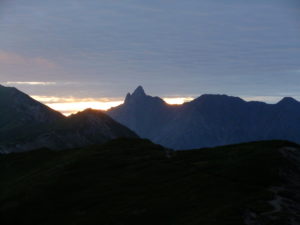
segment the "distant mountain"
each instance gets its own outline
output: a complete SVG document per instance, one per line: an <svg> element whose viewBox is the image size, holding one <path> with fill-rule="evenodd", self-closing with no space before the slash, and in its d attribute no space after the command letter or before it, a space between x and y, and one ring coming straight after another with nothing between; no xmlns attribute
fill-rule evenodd
<svg viewBox="0 0 300 225"><path fill-rule="evenodd" d="M207 149L174 152L145 140L135 139L118 139L101 146L56 152L43 149L36 151L16 154L0 155L0 205L1 225L64 225L68 224L87 225L101 224L120 225L151 225L156 224L171 225L271 225L300 225L300 147L292 143L281 141L271 141L251 143Z"/></svg>
<svg viewBox="0 0 300 225"><path fill-rule="evenodd" d="M146 95L142 87L138 87L132 95L128 94L124 104L109 110L108 114L113 118L131 129L144 138L148 138L156 143L175 149L189 149L203 147L208 147L253 141L278 139L287 140L300 143L300 103L294 99L288 97L283 99L276 104L268 104L261 102L247 102L237 97L233 97L225 95L203 95L193 101L177 106L171 106L167 104L160 98Z"/></svg>
<svg viewBox="0 0 300 225"><path fill-rule="evenodd" d="M108 111L108 114L119 122L129 127L141 136L141 137L153 139L167 126L166 122L170 119L169 117L173 112L174 107L167 104L161 99L158 97L154 97L146 95L143 88L140 85L132 94L128 93L125 100L124 104L120 106L114 108Z"/></svg>
<svg viewBox="0 0 300 225"><path fill-rule="evenodd" d="M57 150L71 148L82 147L94 144L100 144L115 138L124 137L137 137L137 135L124 126L115 121L103 112L89 109L75 115L67 117L34 100L27 95L14 88L0 86L0 153L17 152L46 147L52 149Z"/></svg>

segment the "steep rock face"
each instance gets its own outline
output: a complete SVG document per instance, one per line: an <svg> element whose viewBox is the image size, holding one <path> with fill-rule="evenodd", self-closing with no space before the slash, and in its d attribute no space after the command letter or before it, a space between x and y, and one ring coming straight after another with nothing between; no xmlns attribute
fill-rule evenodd
<svg viewBox="0 0 300 225"><path fill-rule="evenodd" d="M34 100L27 95L14 88L9 88L0 86L0 152L5 153L25 151L45 147L57 150L62 149L82 147L94 144L100 144L119 137L124 137L133 138L138 136L135 133L112 119L107 115L99 111L89 109L75 115L69 117L65 117L61 114Z"/></svg>
<svg viewBox="0 0 300 225"><path fill-rule="evenodd" d="M158 135L156 134L165 128L169 122L170 114L173 114L173 108L167 104L161 99L158 97L154 97L146 95L142 87L140 86L131 94L127 94L124 104L120 106L114 108L108 112L108 115L115 119L119 122L138 133L141 137L153 139Z"/></svg>
<svg viewBox="0 0 300 225"><path fill-rule="evenodd" d="M178 106L168 106L162 99L155 97L147 96L140 86L132 95L128 94L125 103L118 107L112 109L107 113L121 123L129 127L143 137L148 138L157 143L175 149L187 149L203 147L207 147L230 144L261 140L279 139L292 141L300 143L300 103L292 98L285 98L276 104L268 104L261 102L247 102L237 97L233 97L225 95L203 95L191 102Z"/></svg>

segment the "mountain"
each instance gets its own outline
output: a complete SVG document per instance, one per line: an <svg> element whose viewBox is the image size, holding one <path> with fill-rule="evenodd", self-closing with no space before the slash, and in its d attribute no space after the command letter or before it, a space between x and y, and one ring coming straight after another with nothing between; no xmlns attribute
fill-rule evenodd
<svg viewBox="0 0 300 225"><path fill-rule="evenodd" d="M171 106L167 104L160 98L146 95L142 87L138 87L132 95L128 94L125 103L106 112L114 119L128 127L144 138L148 138L156 143L175 149L189 149L203 147L208 147L253 141L278 139L287 140L300 143L300 103L292 98L285 98L276 104L268 104L261 102L247 102L237 97L233 97L225 95L203 95L193 101L177 106Z"/></svg>
<svg viewBox="0 0 300 225"><path fill-rule="evenodd" d="M125 100L123 105L114 108L108 111L108 114L119 122L129 127L137 133L142 137L146 138L153 139L157 136L158 131L163 130L169 118L168 118L174 108L166 103L158 97L154 97L146 95L143 88L140 85L132 94L128 93Z"/></svg>
<svg viewBox="0 0 300 225"><path fill-rule="evenodd" d="M198 224L209 225L300 225L300 214L300 149L299 145L283 141L267 141L205 149L186 151L173 151L165 149L146 140L134 139L118 139L100 146L62 151L50 151L46 149L15 154L0 155L0 212L2 225L37 225L64 224L91 225L95 224L126 225L140 224L149 225L155 224L174 225L194 225Z"/></svg>
<svg viewBox="0 0 300 225"><path fill-rule="evenodd" d="M34 135L38 133L50 124L51 124L64 118L63 115L36 101L27 95L13 87L5 87L0 84L0 143L8 143L22 137L30 135Z"/></svg>
<svg viewBox="0 0 300 225"><path fill-rule="evenodd" d="M72 116L66 117L42 104L34 100L27 95L14 88L0 86L0 152L4 153L25 151L45 147L55 150L82 147L94 144L100 144L115 138L126 137L137 138L136 134L124 126L115 121L103 112L89 109Z"/></svg>

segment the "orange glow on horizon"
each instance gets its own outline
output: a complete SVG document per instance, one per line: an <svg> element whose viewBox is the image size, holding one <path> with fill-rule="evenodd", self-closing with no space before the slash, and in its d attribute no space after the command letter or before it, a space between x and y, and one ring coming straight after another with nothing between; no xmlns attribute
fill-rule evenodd
<svg viewBox="0 0 300 225"><path fill-rule="evenodd" d="M105 98L93 99L95 98L80 98L68 97L66 98L50 96L30 96L40 102L55 110L60 112L66 116L82 111L88 108L99 110L107 110L113 107L123 104L124 101L119 99ZM169 98L162 98L165 102L171 105L179 105L192 100L194 98L175 97L171 97Z"/></svg>
<svg viewBox="0 0 300 225"><path fill-rule="evenodd" d="M163 98L163 100L167 103L171 105L180 105L193 100L195 98L187 97L189 98L185 97L175 97L173 98Z"/></svg>

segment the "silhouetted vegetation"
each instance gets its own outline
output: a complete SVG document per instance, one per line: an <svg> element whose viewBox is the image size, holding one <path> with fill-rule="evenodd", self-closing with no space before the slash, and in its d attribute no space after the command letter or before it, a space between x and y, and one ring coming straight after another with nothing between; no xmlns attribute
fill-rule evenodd
<svg viewBox="0 0 300 225"><path fill-rule="evenodd" d="M192 225L237 225L244 224L244 214L249 210L257 214L265 224L277 224L264 217L264 213L274 210L268 202L274 198L274 193L269 189L273 186L278 186L283 182L278 171L290 163L283 157L279 150L284 147L299 147L291 143L280 141L270 141L228 146L209 149L173 152L146 140L134 139L118 139L101 146L63 151L50 151L45 149L29 152L5 155L0 155L0 205L1 225L48 225L52 224L75 225L133 224L146 225L160 224L169 225L173 224ZM287 216L281 215L280 219L286 222Z"/></svg>

